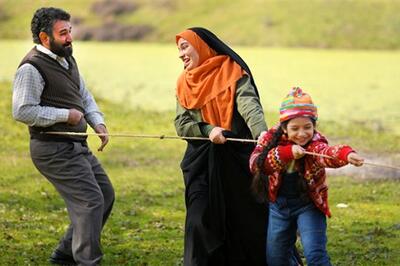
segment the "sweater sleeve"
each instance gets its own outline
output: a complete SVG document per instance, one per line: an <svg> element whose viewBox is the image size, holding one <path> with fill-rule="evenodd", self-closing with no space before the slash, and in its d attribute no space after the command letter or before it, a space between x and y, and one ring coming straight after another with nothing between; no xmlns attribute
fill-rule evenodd
<svg viewBox="0 0 400 266"><path fill-rule="evenodd" d="M349 153L355 152L350 146L344 145L338 145L330 146L325 142L316 141L312 143L308 146L306 150L310 152L316 153L329 156L330 158L319 156L315 156L315 163L321 167L328 168L338 168L348 164L347 158Z"/></svg>
<svg viewBox="0 0 400 266"><path fill-rule="evenodd" d="M294 159L292 151L292 143L287 145L279 145L269 150L264 160L263 167L263 172L268 175L275 172L279 172L286 168L289 163ZM273 135L273 130L274 129L270 130L264 135L260 138L256 147L250 157L250 169L253 175L257 172L258 168L257 163L264 150L265 146L267 146L272 139Z"/></svg>
<svg viewBox="0 0 400 266"><path fill-rule="evenodd" d="M251 84L249 76L245 75L237 82L236 95L236 102L238 111L245 121L251 132L254 139L255 139L259 136L261 132L267 130L267 126L265 120L262 106L261 105L259 97L258 97L255 89Z"/></svg>

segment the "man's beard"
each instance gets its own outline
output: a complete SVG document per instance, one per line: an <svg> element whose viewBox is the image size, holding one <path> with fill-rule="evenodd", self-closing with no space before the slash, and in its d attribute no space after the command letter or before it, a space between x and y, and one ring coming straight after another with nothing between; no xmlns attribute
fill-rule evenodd
<svg viewBox="0 0 400 266"><path fill-rule="evenodd" d="M64 45L56 42L54 39L55 38L50 38L50 50L55 54L61 57L68 57L72 55L73 51L72 47L72 43L65 43ZM68 46L69 45L71 46Z"/></svg>

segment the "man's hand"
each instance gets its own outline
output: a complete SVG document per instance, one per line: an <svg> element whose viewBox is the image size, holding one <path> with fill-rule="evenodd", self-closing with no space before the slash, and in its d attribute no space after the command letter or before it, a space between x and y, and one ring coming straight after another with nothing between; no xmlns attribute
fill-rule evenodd
<svg viewBox="0 0 400 266"><path fill-rule="evenodd" d="M223 136L222 131L226 130L220 127L214 127L210 133L209 136L209 138L213 143L218 144L222 144L226 142L227 141L225 137Z"/></svg>
<svg viewBox="0 0 400 266"><path fill-rule="evenodd" d="M73 108L71 109L69 109L69 113L67 122L68 124L73 126L78 125L83 116L83 113Z"/></svg>
<svg viewBox="0 0 400 266"><path fill-rule="evenodd" d="M364 162L364 158L363 158L356 153L354 152L352 152L348 154L347 160L349 163L359 167L360 166L362 166Z"/></svg>
<svg viewBox="0 0 400 266"><path fill-rule="evenodd" d="M305 154L305 152L304 148L298 145L293 145L292 147L292 151L294 158L294 159L298 159L302 158Z"/></svg>
<svg viewBox="0 0 400 266"><path fill-rule="evenodd" d="M108 134L108 132L105 126L106 125L101 124L97 124L94 129L96 133L101 134ZM98 151L103 151L103 149L107 144L109 140L109 136L107 135L106 135L99 136L102 142L100 148L99 146Z"/></svg>

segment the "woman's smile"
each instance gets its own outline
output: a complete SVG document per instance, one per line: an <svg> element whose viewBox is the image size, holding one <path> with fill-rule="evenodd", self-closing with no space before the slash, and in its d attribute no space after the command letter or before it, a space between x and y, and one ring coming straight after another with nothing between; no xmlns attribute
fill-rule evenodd
<svg viewBox="0 0 400 266"><path fill-rule="evenodd" d="M185 70L187 68L191 61L190 58L186 57L185 57L181 60L183 60Z"/></svg>
<svg viewBox="0 0 400 266"><path fill-rule="evenodd" d="M182 38L181 37L178 41L178 45L179 57L183 61L184 67L184 69L189 70L193 69L199 65L199 55L195 48L186 40Z"/></svg>

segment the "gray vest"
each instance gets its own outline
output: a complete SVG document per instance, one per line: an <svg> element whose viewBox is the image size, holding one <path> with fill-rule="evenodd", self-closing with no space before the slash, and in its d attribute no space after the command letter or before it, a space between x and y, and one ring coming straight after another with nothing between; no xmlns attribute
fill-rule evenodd
<svg viewBox="0 0 400 266"><path fill-rule="evenodd" d="M66 58L69 64L69 68L68 70L61 66L57 61L45 54L39 51L34 47L24 58L21 62L20 66L26 63L33 65L38 70L45 82L45 85L41 97L40 105L68 109L74 108L84 113L84 108L82 96L79 92L80 86L80 75L75 61L73 57ZM86 120L83 117L78 125L73 126L66 123L57 123L49 127L43 127L29 126L30 138L44 140L67 141L78 141L82 142L86 140L86 136L70 136L48 135L42 133L46 131L55 131L62 132L66 131L71 132L86 132L87 126Z"/></svg>

